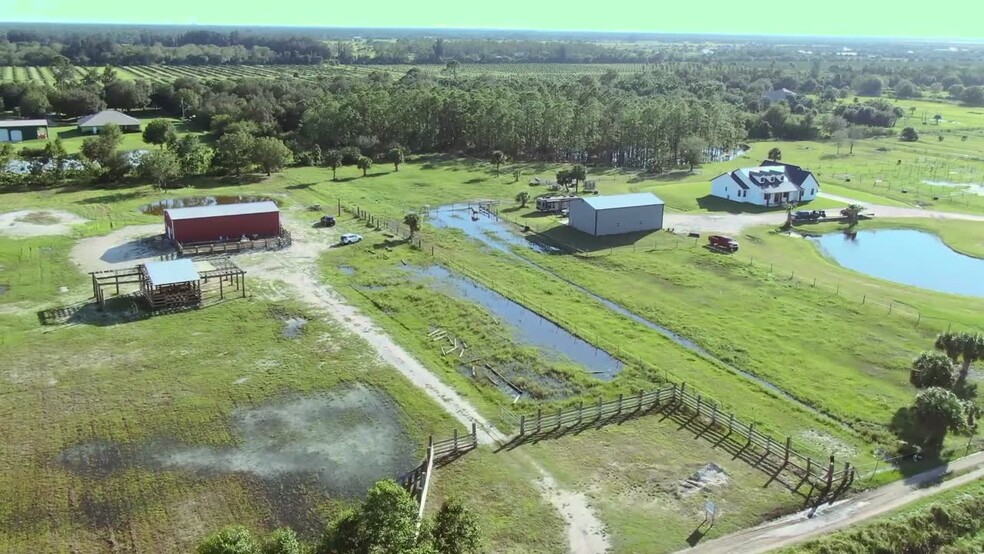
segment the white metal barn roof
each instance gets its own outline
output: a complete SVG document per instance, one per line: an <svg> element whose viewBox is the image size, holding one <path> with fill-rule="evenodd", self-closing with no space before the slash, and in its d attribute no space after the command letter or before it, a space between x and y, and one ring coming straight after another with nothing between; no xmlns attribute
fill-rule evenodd
<svg viewBox="0 0 984 554"><path fill-rule="evenodd" d="M152 285L158 286L196 281L201 278L195 268L194 263L189 259L179 259L170 261L150 262L145 264L146 271Z"/></svg>
<svg viewBox="0 0 984 554"><path fill-rule="evenodd" d="M260 202L253 202L234 204L167 209L165 212L172 221L177 220L252 214L263 213L279 212L279 209L275 203L271 201L262 201Z"/></svg>
<svg viewBox="0 0 984 554"><path fill-rule="evenodd" d="M584 202L596 210L614 209L643 206L660 205L665 204L662 200L652 193L644 192L618 195L587 197L583 198Z"/></svg>
<svg viewBox="0 0 984 554"><path fill-rule="evenodd" d="M29 119L27 120L8 120L0 121L0 128L32 127L42 126L46 127L49 125L47 119Z"/></svg>

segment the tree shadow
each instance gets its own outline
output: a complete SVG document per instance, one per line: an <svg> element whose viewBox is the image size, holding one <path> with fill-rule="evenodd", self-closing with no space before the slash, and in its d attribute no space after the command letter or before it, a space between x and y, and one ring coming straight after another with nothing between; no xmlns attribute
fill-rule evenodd
<svg viewBox="0 0 984 554"><path fill-rule="evenodd" d="M76 201L80 204L111 204L136 199L144 196L143 191L132 191L128 192L122 192L98 196L86 198Z"/></svg>
<svg viewBox="0 0 984 554"><path fill-rule="evenodd" d="M94 135L84 135L77 127L72 129L58 132L58 138L64 140L86 136L96 136Z"/></svg>

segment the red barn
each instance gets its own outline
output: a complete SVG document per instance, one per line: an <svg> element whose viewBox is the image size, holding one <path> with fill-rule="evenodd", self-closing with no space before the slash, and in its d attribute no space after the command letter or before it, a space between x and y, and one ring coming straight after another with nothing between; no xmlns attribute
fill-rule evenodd
<svg viewBox="0 0 984 554"><path fill-rule="evenodd" d="M183 208L167 209L164 213L166 237L176 242L188 243L230 240L239 240L244 236L250 239L280 236L281 227L278 207L273 201Z"/></svg>

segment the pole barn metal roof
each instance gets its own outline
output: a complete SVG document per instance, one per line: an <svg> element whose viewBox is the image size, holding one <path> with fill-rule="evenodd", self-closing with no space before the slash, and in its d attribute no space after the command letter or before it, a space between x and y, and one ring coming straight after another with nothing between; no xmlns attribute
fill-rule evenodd
<svg viewBox="0 0 984 554"><path fill-rule="evenodd" d="M196 270L193 262L189 259L180 259L170 261L150 262L145 264L147 274L152 286L160 286L197 281L201 278Z"/></svg>
<svg viewBox="0 0 984 554"><path fill-rule="evenodd" d="M182 208L168 209L164 211L172 221L238 215L279 212L279 209L275 203L271 201L256 202Z"/></svg>
<svg viewBox="0 0 984 554"><path fill-rule="evenodd" d="M663 205L663 201L652 193L645 192L643 193L637 193L605 196L587 197L582 198L585 203L595 210L613 209L642 206Z"/></svg>

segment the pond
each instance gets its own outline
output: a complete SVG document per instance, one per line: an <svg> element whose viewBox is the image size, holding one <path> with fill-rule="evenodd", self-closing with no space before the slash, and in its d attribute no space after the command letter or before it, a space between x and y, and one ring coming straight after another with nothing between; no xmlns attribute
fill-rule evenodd
<svg viewBox="0 0 984 554"><path fill-rule="evenodd" d="M281 203L275 199L263 196L243 195L221 195L219 196L185 197L175 198L170 198L147 204L139 209L142 213L150 215L163 215L164 211L168 209L235 204L268 201L272 201L279 205Z"/></svg>
<svg viewBox="0 0 984 554"><path fill-rule="evenodd" d="M546 354L565 357L576 363L585 367L590 373L603 380L613 379L623 368L622 362L605 351L577 337L558 325L521 305L471 280L453 273L441 266L431 266L415 272L421 275L431 278L435 288L447 290L455 296L474 302L486 308L502 323L514 328L517 340L525 344L538 347Z"/></svg>
<svg viewBox="0 0 984 554"><path fill-rule="evenodd" d="M479 241L496 250L511 254L510 246L518 246L528 248L541 253L557 253L558 249L537 242L531 241L513 231L509 223L484 214L477 214L472 207L459 205L447 205L427 212L427 222L439 228L459 229L468 236Z"/></svg>
<svg viewBox="0 0 984 554"><path fill-rule="evenodd" d="M868 230L847 234L834 233L811 239L817 243L822 252L846 268L875 277L903 284L940 292L971 296L984 297L984 260L960 254L950 248L936 235L924 231L896 229Z"/></svg>

